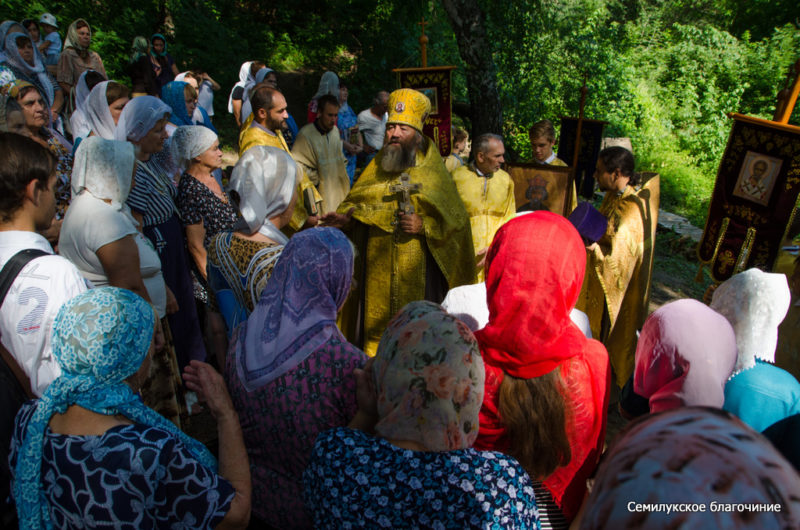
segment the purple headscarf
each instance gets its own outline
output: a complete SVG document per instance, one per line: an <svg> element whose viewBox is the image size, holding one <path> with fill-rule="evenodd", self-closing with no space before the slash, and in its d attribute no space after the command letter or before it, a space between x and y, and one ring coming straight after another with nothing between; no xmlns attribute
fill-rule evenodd
<svg viewBox="0 0 800 530"><path fill-rule="evenodd" d="M258 304L245 324L245 338L234 355L239 379L248 391L259 388L294 368L332 337L337 336L345 341L336 325L337 313L349 294L353 270L353 250L351 244L341 231L331 228L315 228L298 233L290 239L262 293Z"/></svg>

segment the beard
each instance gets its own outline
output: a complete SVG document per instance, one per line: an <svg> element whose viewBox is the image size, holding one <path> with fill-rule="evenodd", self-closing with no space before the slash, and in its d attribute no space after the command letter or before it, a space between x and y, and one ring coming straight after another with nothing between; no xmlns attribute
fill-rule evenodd
<svg viewBox="0 0 800 530"><path fill-rule="evenodd" d="M394 143L390 143L385 146L383 150L383 154L381 162L381 168L387 172L401 172L415 165L416 161L416 155L418 140L415 136L409 144Z"/></svg>

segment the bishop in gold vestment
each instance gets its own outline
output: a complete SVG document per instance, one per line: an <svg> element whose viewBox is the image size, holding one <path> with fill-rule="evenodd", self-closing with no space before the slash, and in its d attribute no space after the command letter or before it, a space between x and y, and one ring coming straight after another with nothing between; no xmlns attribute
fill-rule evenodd
<svg viewBox="0 0 800 530"><path fill-rule="evenodd" d="M357 247L361 259L356 260L355 287L341 314L341 328L350 341L359 346L369 355L374 355L381 337L391 317L410 301L426 299L441 302L447 289L473 282L475 274L473 248L468 215L435 144L429 140L421 142L421 151L415 147L411 166L403 171L384 170L389 140L396 127L414 127L417 140L421 138L422 120L430 108L430 102L422 93L409 89L402 89L392 93L387 124L387 143L364 171L333 216L353 215L349 234ZM390 189L401 183L401 174L408 175L411 186L420 185L418 189L408 191L408 198L416 216L421 217L421 228L417 234L404 231L398 210L404 194Z"/></svg>
<svg viewBox="0 0 800 530"><path fill-rule="evenodd" d="M481 261L491 243L496 232L504 223L515 216L515 207L514 184L509 174L500 168L504 160L504 147L499 135L485 134L478 137L473 143L473 149L476 158L470 165L458 167L452 172L452 177L469 216L474 250L478 255L478 260ZM477 271L477 281L484 281L484 271L482 265Z"/></svg>
<svg viewBox="0 0 800 530"><path fill-rule="evenodd" d="M638 191L630 183L630 178L619 174L619 167L609 172L603 164L602 151L596 174L599 186L607 192L599 210L608 220L607 232L597 243L587 247L587 271L582 292L576 307L586 313L589 318L593 337L602 341L608 350L617 385L622 388L633 372L637 337L636 333L642 326L647 315L653 244L658 205L658 177L653 178ZM612 147L613 150L622 150L630 155L630 169L632 174L633 156L622 147Z"/></svg>

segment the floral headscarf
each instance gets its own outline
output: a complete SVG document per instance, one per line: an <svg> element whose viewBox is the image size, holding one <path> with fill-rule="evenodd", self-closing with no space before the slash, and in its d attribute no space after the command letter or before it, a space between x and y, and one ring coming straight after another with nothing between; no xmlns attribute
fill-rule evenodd
<svg viewBox="0 0 800 530"><path fill-rule="evenodd" d="M632 423L610 448L601 464L579 528L583 530L614 528L726 528L748 528L771 529L800 528L800 477L780 453L765 439L725 412L709 408L687 407L641 418ZM668 506L673 504L706 506L704 510L651 511L636 509L639 505ZM758 506L780 505L780 511L758 511ZM712 501L722 508L714 511Z"/></svg>
<svg viewBox="0 0 800 530"><path fill-rule="evenodd" d="M146 38L142 36L136 36L132 42L130 58L129 59L129 63L132 64L136 63L141 57L147 55L150 46ZM165 45L166 47L166 40Z"/></svg>
<svg viewBox="0 0 800 530"><path fill-rule="evenodd" d="M184 87L188 84L182 81L171 81L162 88L162 101L171 107L172 111L169 121L176 126L195 125L188 113L186 106Z"/></svg>
<svg viewBox="0 0 800 530"><path fill-rule="evenodd" d="M258 304L249 317L243 330L244 340L240 340L236 354L236 366L239 379L248 391L258 389L294 368L332 337L339 337L342 342L346 341L336 325L337 313L349 294L353 268L353 250L351 244L341 231L328 227L304 230L293 236L285 247L262 293Z"/></svg>
<svg viewBox="0 0 800 530"><path fill-rule="evenodd" d="M140 397L123 381L139 369L149 350L154 329L156 315L152 306L142 298L130 291L114 287L103 287L89 290L73 298L62 306L55 319L53 327L53 353L63 372L45 391L27 428L16 466L16 479L12 487L22 529L52 527L48 508L43 500L41 466L44 435L51 416L56 413L64 413L70 405L75 404L97 413L107 415L121 414L133 421L166 430L178 437L201 463L216 470L216 460L202 444L183 433L164 417L144 405Z"/></svg>
<svg viewBox="0 0 800 530"><path fill-rule="evenodd" d="M698 300L682 299L663 305L647 318L642 329L635 354L634 391L649 400L650 412L658 412L684 406L707 406L721 408L724 402L724 386L733 370L736 359L736 341L732 327L724 317Z"/></svg>
<svg viewBox="0 0 800 530"><path fill-rule="evenodd" d="M479 411L483 400L485 375L483 362L475 339L468 327L433 302L417 301L406 305L390 322L380 341L373 367L378 400L378 422L375 428L377 433L385 438L419 442L430 451L444 451L470 448L478 434Z"/></svg>

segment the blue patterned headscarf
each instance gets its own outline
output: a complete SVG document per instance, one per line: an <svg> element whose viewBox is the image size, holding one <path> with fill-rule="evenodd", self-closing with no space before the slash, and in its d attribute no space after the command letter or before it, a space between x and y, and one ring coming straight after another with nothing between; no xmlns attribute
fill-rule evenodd
<svg viewBox="0 0 800 530"><path fill-rule="evenodd" d="M343 305L349 293L353 270L353 249L348 239L338 229L324 227L306 230L293 236L285 247L262 293L258 304L246 322L234 354L239 378L248 391L259 388L294 368L330 338L336 336L345 341L336 325L338 309Z"/></svg>
<svg viewBox="0 0 800 530"><path fill-rule="evenodd" d="M181 81L173 81L162 87L162 101L171 107L172 112L168 121L177 126L194 125L194 124L186 109L186 101L184 91L184 87L188 84Z"/></svg>
<svg viewBox="0 0 800 530"><path fill-rule="evenodd" d="M145 405L124 380L138 371L149 350L156 318L152 306L142 298L130 291L114 287L102 287L87 291L75 297L62 306L55 319L52 343L53 352L63 372L45 391L28 426L20 448L13 491L22 529L52 528L52 524L41 484L41 464L44 435L51 417L54 413L63 413L74 404L103 415L121 414L133 421L146 425L158 427L175 434L201 463L216 471L216 460L202 444L181 432L168 420Z"/></svg>

